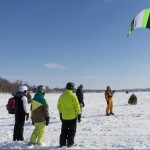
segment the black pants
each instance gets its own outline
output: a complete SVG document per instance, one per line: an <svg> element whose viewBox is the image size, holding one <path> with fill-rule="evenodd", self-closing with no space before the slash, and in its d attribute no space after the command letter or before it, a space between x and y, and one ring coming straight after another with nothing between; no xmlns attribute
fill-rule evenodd
<svg viewBox="0 0 150 150"><path fill-rule="evenodd" d="M77 119L72 119L74 120L62 120L62 125L60 137L60 146L65 146L66 144L67 141L67 145L71 145L74 144L74 139L76 131L77 123Z"/></svg>
<svg viewBox="0 0 150 150"><path fill-rule="evenodd" d="M24 140L23 135L24 127L25 119L25 115L18 115L20 116L15 116L15 123L13 137L13 141L17 141L15 140L19 141L23 141Z"/></svg>

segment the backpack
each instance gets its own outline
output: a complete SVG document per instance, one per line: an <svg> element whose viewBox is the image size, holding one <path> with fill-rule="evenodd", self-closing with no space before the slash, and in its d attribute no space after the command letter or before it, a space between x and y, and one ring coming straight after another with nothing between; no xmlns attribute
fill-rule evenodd
<svg viewBox="0 0 150 150"><path fill-rule="evenodd" d="M9 99L7 104L6 107L7 110L9 114L15 114L15 98L13 97Z"/></svg>

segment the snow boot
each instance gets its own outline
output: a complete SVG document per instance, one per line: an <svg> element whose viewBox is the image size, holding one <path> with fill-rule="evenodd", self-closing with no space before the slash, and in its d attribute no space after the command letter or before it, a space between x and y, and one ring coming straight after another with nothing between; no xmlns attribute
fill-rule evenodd
<svg viewBox="0 0 150 150"><path fill-rule="evenodd" d="M61 148L67 145L61 145L59 146L57 147L59 148Z"/></svg>
<svg viewBox="0 0 150 150"><path fill-rule="evenodd" d="M110 112L110 115L114 115L114 113L112 112Z"/></svg>
<svg viewBox="0 0 150 150"><path fill-rule="evenodd" d="M37 143L33 143L29 142L28 145L28 146L35 145Z"/></svg>
<svg viewBox="0 0 150 150"><path fill-rule="evenodd" d="M67 147L77 146L77 144L73 144L71 145L67 145Z"/></svg>

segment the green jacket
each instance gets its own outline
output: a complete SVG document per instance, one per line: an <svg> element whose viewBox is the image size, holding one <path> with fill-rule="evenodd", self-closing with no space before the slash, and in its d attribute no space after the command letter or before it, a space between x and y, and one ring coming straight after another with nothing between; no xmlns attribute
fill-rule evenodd
<svg viewBox="0 0 150 150"><path fill-rule="evenodd" d="M35 94L33 100L32 99L31 110L31 114L32 120L34 123L38 123L42 122L46 120L46 117L49 117L49 108L47 103L45 99L43 94L40 92L39 92Z"/></svg>
<svg viewBox="0 0 150 150"><path fill-rule="evenodd" d="M71 120L77 118L77 115L80 114L81 114L80 106L77 98L75 94L73 94L71 90L66 90L59 98L57 106L59 113L63 114L62 115L62 119L67 120Z"/></svg>

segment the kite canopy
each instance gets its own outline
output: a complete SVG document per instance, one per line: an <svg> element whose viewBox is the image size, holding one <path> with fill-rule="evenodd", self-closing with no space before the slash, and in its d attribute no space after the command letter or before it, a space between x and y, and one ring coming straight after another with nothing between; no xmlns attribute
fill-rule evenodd
<svg viewBox="0 0 150 150"><path fill-rule="evenodd" d="M138 13L132 21L128 30L128 36L131 34L132 30L136 29L137 28L146 28L150 29L150 8L147 8L143 10Z"/></svg>

